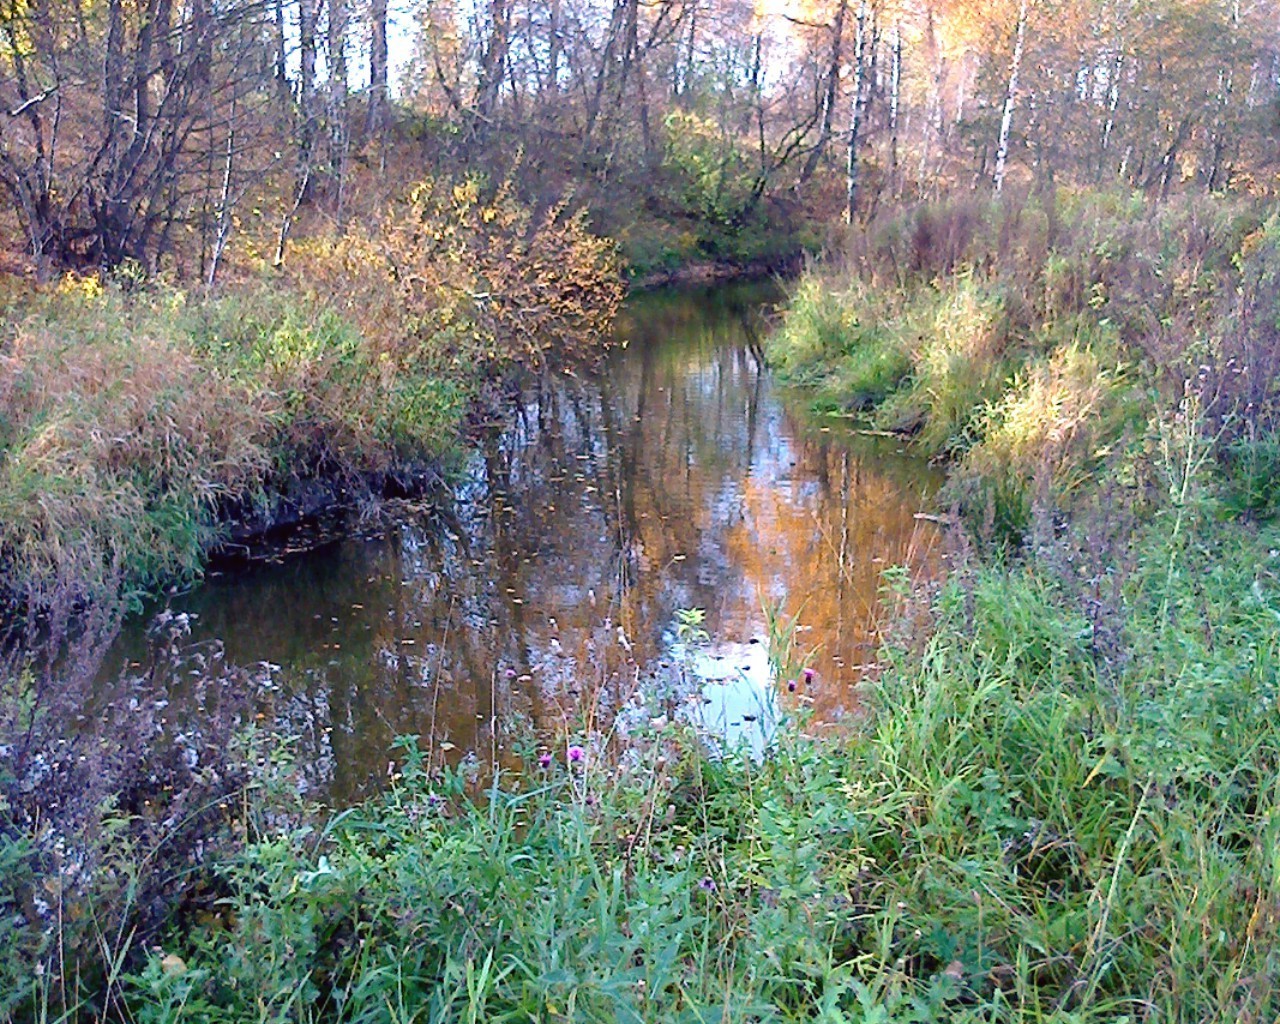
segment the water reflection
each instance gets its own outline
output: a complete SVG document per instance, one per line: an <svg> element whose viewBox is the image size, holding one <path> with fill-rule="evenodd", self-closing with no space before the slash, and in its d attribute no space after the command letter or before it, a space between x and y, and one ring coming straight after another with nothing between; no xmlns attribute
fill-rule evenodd
<svg viewBox="0 0 1280 1024"><path fill-rule="evenodd" d="M851 684L868 656L880 571L930 540L912 516L933 482L927 469L878 442L805 420L762 370L758 341L768 290L738 287L643 297L632 302L618 328L627 345L598 377L567 375L527 397L513 425L478 450L457 490L456 520L444 528L408 517L386 532L344 540L282 564L214 580L176 603L197 617L196 637L222 637L232 662L272 661L297 722L326 721L303 741L307 755L333 765L332 796L339 801L356 796L385 771L390 743L397 734L418 733L483 758L508 756L511 737L531 729L550 736L583 716L603 722L638 689L670 681L673 620L678 608L706 608L706 628L719 645L689 662L728 718L740 723L768 679L765 645L748 643L766 633L766 606L798 613L798 641L816 652L813 697L820 713L834 716L849 708ZM725 674L725 665L754 665L746 676Z"/></svg>

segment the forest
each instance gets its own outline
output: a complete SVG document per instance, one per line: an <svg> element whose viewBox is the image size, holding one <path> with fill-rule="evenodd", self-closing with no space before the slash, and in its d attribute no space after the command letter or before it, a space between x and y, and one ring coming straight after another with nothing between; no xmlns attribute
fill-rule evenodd
<svg viewBox="0 0 1280 1024"><path fill-rule="evenodd" d="M1259 0L0 0L0 1022L394 1021L1237 1022L1280 1018L1280 5Z"/></svg>

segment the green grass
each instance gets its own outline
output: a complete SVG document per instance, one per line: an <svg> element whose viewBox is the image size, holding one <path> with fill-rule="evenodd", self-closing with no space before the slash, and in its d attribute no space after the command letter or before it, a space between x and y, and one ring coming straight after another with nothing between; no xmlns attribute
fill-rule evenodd
<svg viewBox="0 0 1280 1024"><path fill-rule="evenodd" d="M1108 194L1063 192L1051 198L994 205L960 201L891 214L848 239L848 251L810 269L795 286L782 326L769 341L768 356L783 379L808 391L816 408L861 417L869 427L901 434L920 455L949 462L958 469L942 497L980 518L996 518L1008 540L1018 543L1029 522L1035 479L1043 478L1054 501L1066 504L1125 435L1141 431L1139 410L1177 404L1186 386L1199 390L1213 430L1221 431L1220 467L1235 479L1233 505L1249 515L1270 514L1275 505L1267 480L1275 416L1272 384L1276 356L1277 226L1252 208L1219 200L1158 204Z"/></svg>

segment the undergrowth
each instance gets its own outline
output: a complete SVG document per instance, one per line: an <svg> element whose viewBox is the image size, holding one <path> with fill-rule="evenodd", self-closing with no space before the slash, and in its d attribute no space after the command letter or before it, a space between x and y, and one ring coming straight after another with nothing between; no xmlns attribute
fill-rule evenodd
<svg viewBox="0 0 1280 1024"><path fill-rule="evenodd" d="M280 506L320 487L336 505L377 491L387 477L430 478L458 439L458 427L479 396L513 374L593 359L602 350L623 289L611 244L588 233L584 221L555 206L537 218L507 194L468 182L424 181L379 227L301 246L291 279L276 272L209 297L164 286L72 278L20 301L0 342L0 597L39 609L68 585L90 600L121 579L133 595L194 576L230 520L273 522Z"/></svg>

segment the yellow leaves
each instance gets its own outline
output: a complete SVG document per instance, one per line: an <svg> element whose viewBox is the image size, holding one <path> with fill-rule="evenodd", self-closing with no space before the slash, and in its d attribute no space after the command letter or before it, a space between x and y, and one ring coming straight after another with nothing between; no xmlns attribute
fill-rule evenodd
<svg viewBox="0 0 1280 1024"><path fill-rule="evenodd" d="M5 30L0 36L0 69L3 69L17 58L29 58L35 55L36 49L27 26L30 16L30 6L27 0L10 0L0 5L0 24Z"/></svg>
<svg viewBox="0 0 1280 1024"><path fill-rule="evenodd" d="M56 288L57 295L71 297L78 297L85 300L99 298L103 293L103 288L101 280L97 275L81 275L67 272L59 281Z"/></svg>
<svg viewBox="0 0 1280 1024"><path fill-rule="evenodd" d="M298 247L292 268L318 295L337 298L351 311L362 331L397 361L408 359L461 368L477 377L512 362L540 368L548 362L592 356L603 349L603 336L610 328L624 289L613 245L590 234L582 215L568 215L559 203L536 222L506 182L491 190L474 178L458 182L426 180L413 187L404 206L389 214L375 231L352 230L348 235L310 250Z"/></svg>
<svg viewBox="0 0 1280 1024"><path fill-rule="evenodd" d="M469 179L463 183L455 185L452 190L454 203L461 207L469 206L477 202L479 198L479 189L475 179Z"/></svg>

